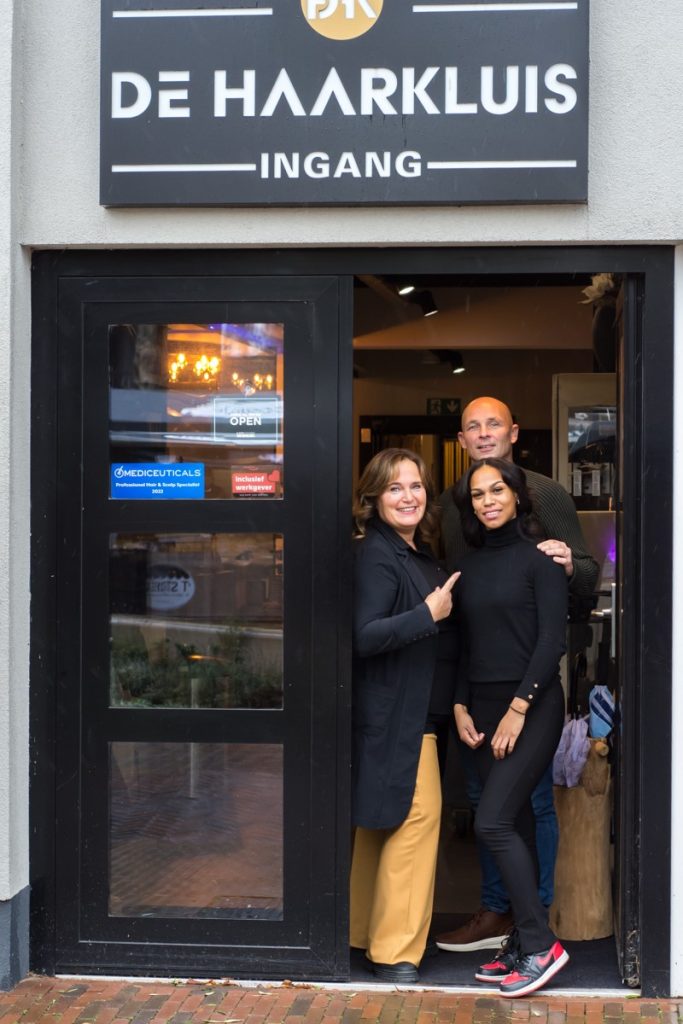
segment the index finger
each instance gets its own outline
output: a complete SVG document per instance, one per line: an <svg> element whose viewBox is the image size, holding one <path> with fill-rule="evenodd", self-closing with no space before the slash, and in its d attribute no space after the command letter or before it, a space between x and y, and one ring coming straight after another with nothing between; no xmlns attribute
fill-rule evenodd
<svg viewBox="0 0 683 1024"><path fill-rule="evenodd" d="M440 589L444 591L450 592L457 581L461 575L460 571L453 573Z"/></svg>

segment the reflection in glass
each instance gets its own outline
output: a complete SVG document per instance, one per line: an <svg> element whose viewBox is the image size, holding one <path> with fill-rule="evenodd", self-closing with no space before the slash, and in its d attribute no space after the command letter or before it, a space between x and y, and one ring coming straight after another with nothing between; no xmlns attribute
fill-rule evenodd
<svg viewBox="0 0 683 1024"><path fill-rule="evenodd" d="M590 406L572 406L568 408L567 424L568 476L569 489L579 510L612 510L615 478L615 455L617 420L617 406L605 404Z"/></svg>
<svg viewBox="0 0 683 1024"><path fill-rule="evenodd" d="M282 498L283 474L282 408L284 327L282 323L219 323L215 324L118 324L109 326L110 378L110 462L121 473L134 464L152 465L187 464L205 470L205 498ZM112 497L170 498L173 492L138 490L127 493L112 492ZM199 492L186 494L190 498L203 497Z"/></svg>
<svg viewBox="0 0 683 1024"><path fill-rule="evenodd" d="M221 708L282 708L283 655L282 650L283 620L282 590L283 542L278 534L117 534L110 535L110 705L115 706Z"/></svg>
<svg viewBox="0 0 683 1024"><path fill-rule="evenodd" d="M115 742L110 745L110 855L109 910L110 916L153 917L282 919L283 894L282 769L282 746L273 744L240 744Z"/></svg>

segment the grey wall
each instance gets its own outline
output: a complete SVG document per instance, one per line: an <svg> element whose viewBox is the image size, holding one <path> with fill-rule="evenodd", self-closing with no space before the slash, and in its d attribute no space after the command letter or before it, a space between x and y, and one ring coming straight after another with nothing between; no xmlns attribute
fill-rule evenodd
<svg viewBox="0 0 683 1024"><path fill-rule="evenodd" d="M25 254L18 242L18 194L20 142L21 73L17 26L12 3L0 3L0 233L0 307L3 311L3 329L0 333L0 531L0 983L4 975L10 947L27 929L27 917L16 914L12 898L25 888L28 878L28 640L29 488L29 371L28 275Z"/></svg>
<svg viewBox="0 0 683 1024"><path fill-rule="evenodd" d="M680 159L680 140L683 134L683 62L679 59L683 27L683 4L678 0L593 0L591 7L591 81L588 206L563 207L471 208L385 210L347 210L341 219L333 210L108 211L98 208L99 4L91 0L72 0L67 4L45 4L43 0L27 0L15 6L23 22L18 48L27 71L22 95L23 139L20 240L26 245L214 245L324 245L425 244L660 241L683 238L683 205L671 201L683 192L683 163Z"/></svg>

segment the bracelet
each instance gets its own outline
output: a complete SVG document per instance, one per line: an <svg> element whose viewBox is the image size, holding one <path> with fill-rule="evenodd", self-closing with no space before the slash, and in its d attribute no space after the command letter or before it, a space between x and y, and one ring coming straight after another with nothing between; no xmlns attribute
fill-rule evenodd
<svg viewBox="0 0 683 1024"><path fill-rule="evenodd" d="M511 704L510 703L509 708L512 710L523 717L527 716L526 715L526 711L521 711L519 710Z"/></svg>

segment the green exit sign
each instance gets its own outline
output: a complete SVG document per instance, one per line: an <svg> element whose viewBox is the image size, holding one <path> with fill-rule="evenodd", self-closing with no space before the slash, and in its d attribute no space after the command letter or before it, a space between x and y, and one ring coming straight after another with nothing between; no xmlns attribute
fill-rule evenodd
<svg viewBox="0 0 683 1024"><path fill-rule="evenodd" d="M460 415L461 409L461 400L458 398L437 398L427 398L427 415L451 415L456 416Z"/></svg>

